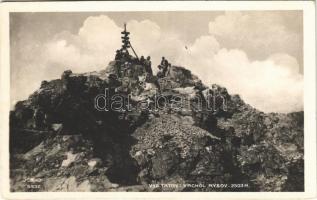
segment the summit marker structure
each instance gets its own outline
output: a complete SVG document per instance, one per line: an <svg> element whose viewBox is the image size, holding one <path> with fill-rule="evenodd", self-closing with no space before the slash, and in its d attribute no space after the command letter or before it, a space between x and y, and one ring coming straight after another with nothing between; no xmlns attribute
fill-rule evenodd
<svg viewBox="0 0 317 200"><path fill-rule="evenodd" d="M130 55L129 54L128 50L130 47L133 52L136 58L139 60L139 59L134 49L131 44L129 34L130 36L130 32L128 32L126 27L126 23L124 23L124 29L121 33L122 35L121 39L122 37L122 45L121 52L124 54Z"/></svg>

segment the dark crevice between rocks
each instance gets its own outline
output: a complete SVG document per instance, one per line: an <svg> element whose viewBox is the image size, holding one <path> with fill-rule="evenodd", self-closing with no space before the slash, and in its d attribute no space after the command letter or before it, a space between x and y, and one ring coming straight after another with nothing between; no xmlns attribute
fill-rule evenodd
<svg viewBox="0 0 317 200"><path fill-rule="evenodd" d="M106 162L110 160L110 165L106 173L107 176L111 182L120 184L121 185L133 185L137 184L137 176L140 170L135 159L131 157L130 152L132 146L137 143L137 140L131 136L135 129L137 127L141 125L146 121L147 117L146 113L141 113L138 119L133 121L125 120L118 120L111 122L105 124L103 131L99 132L100 137L98 136L94 139L94 143L95 151L96 156L102 158Z"/></svg>

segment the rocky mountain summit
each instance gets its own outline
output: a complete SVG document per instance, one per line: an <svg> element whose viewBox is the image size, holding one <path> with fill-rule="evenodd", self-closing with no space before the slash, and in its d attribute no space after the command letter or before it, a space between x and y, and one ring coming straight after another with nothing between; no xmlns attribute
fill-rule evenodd
<svg viewBox="0 0 317 200"><path fill-rule="evenodd" d="M10 115L10 174L12 191L187 191L304 191L304 157L303 112L285 114L273 113L264 113L247 104L237 95L230 95L225 88L218 85L206 86L186 68L172 65L163 74L153 75L146 62L133 57L117 57L102 71L76 74L69 70L64 72L60 79L42 82L40 88L23 101L18 102Z"/></svg>
<svg viewBox="0 0 317 200"><path fill-rule="evenodd" d="M303 191L303 151L303 112L284 114L272 113L266 114L255 109L246 103L237 95L229 95L224 88L214 85L215 88L225 94L227 99L227 106L225 110L220 107L211 111L197 108L196 96L203 95L209 88L203 85L199 79L182 67L172 66L168 75L158 80L160 87L160 96L169 99L174 94L188 101L189 109L170 109L171 101L158 102L163 109L125 110L116 110L100 111L95 108L96 95L103 94L107 88L111 95L133 93L130 106L134 107L146 98L156 101L157 89L153 81L138 81L145 73L139 65L131 66L133 72L129 75L116 80L111 77L118 64L113 60L106 70L82 74L74 74L70 71L65 71L60 79L42 82L41 87L26 100L17 103L14 110L10 114L10 141L11 181L12 191ZM177 184L183 187L151 187L149 184ZM223 188L206 187L212 183L229 185ZM229 187L235 183L247 186L242 188ZM206 184L200 187L185 184Z"/></svg>

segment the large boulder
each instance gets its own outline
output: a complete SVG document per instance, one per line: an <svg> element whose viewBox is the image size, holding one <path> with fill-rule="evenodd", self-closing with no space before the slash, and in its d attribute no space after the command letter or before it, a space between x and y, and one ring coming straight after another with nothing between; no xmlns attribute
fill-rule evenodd
<svg viewBox="0 0 317 200"><path fill-rule="evenodd" d="M207 187L208 183L224 183L229 181L232 177L228 167L223 163L223 159L227 154L224 147L219 138L204 130L198 127L186 124L182 121L170 115L165 115L158 118L155 118L147 122L140 127L133 133L133 137L137 140L136 144L132 146L131 153L132 157L136 160L140 168L138 176L139 181L144 184L158 184L179 183L183 185L194 183L204 183L206 187L202 188L182 187L181 190L218 190ZM158 190L168 190L165 188L158 188ZM180 188L174 188L174 190L180 190Z"/></svg>

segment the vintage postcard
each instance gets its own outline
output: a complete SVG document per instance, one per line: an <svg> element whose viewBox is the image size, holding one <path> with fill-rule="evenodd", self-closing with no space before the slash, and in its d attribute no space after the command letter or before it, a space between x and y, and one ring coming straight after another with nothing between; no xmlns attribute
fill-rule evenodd
<svg viewBox="0 0 317 200"><path fill-rule="evenodd" d="M278 198L312 198L316 196L316 76L315 53L315 6L313 2L204 2L118 2L2 3L1 8L1 167L1 190L5 199L61 199L74 198L137 199L250 198L255 199Z"/></svg>

